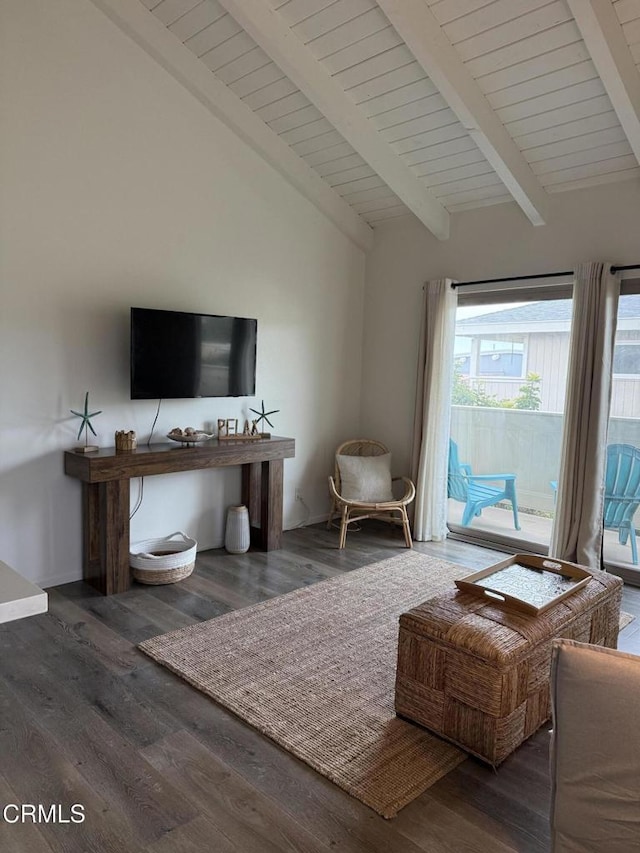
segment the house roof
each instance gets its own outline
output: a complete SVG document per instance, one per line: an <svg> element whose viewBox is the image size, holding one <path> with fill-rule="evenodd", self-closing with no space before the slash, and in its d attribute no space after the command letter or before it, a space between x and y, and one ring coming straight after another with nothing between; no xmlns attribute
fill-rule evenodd
<svg viewBox="0 0 640 853"><path fill-rule="evenodd" d="M515 201L534 225L547 221L548 194L640 177L640 119L637 93L640 89L640 0L620 0L598 5L580 0L436 0L316 0L145 0L127 5L112 0L99 0L99 5L218 116L226 122L337 223L365 244L373 226L413 213L440 239L448 237L451 214L467 209Z"/></svg>
<svg viewBox="0 0 640 853"><path fill-rule="evenodd" d="M457 321L456 327L511 323L516 324L530 324L563 322L570 323L572 310L571 301L567 299L541 301L463 319ZM640 295L629 295L622 298L619 303L618 319L636 318L640 317Z"/></svg>
<svg viewBox="0 0 640 853"><path fill-rule="evenodd" d="M483 314L479 316L465 318L457 321L456 326L484 324L492 324L537 322L570 321L572 308L570 300L547 300Z"/></svg>

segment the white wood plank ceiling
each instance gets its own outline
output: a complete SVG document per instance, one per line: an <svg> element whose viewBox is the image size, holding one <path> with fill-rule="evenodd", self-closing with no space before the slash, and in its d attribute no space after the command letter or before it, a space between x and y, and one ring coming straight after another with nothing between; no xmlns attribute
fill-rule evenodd
<svg viewBox="0 0 640 853"><path fill-rule="evenodd" d="M93 0L181 79L198 71L169 57L169 36L217 81L230 93L226 110L250 111L268 130L255 142L258 151L277 136L284 174L301 159L294 183L308 182L307 195L313 199L321 183L339 197L332 218L357 216L371 227L393 218L414 214L439 238L447 238L450 213L515 200L534 225L545 224L548 194L614 181L638 179L640 170L640 0L348 0ZM154 17L151 25L140 16Z"/></svg>

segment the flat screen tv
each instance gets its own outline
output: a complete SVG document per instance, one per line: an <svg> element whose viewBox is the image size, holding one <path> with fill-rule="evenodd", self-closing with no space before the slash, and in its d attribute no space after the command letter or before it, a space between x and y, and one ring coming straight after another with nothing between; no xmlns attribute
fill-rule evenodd
<svg viewBox="0 0 640 853"><path fill-rule="evenodd" d="M142 308L131 308L131 399L156 399L249 396L255 395L257 320L253 319Z"/></svg>

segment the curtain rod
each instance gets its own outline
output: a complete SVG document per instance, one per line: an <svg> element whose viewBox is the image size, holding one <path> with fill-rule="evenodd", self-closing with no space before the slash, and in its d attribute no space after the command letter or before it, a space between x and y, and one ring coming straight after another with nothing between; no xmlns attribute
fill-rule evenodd
<svg viewBox="0 0 640 853"><path fill-rule="evenodd" d="M574 270L565 271L539 274L480 280L452 283L452 288L464 287L474 285L498 283L505 282L543 279L564 276L573 276ZM640 269L640 264L631 264L633 265L611 266L611 272L615 272L636 269Z"/></svg>

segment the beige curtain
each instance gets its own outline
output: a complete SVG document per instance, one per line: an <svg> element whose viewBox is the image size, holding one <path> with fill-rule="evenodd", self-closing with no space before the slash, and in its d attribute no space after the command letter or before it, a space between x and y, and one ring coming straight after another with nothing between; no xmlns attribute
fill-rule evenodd
<svg viewBox="0 0 640 853"><path fill-rule="evenodd" d="M445 539L447 534L446 515L448 450L453 372L453 361L457 296L450 279L429 281L425 286L419 351L412 461L412 478L416 485L416 497L414 515L414 538L419 541L440 541Z"/></svg>
<svg viewBox="0 0 640 853"><path fill-rule="evenodd" d="M607 263L594 262L577 266L575 274L571 339L557 504L550 549L551 556L596 568L602 567L603 512L607 435L611 392L611 377L618 302L620 286L618 277L610 272L611 266Z"/></svg>

